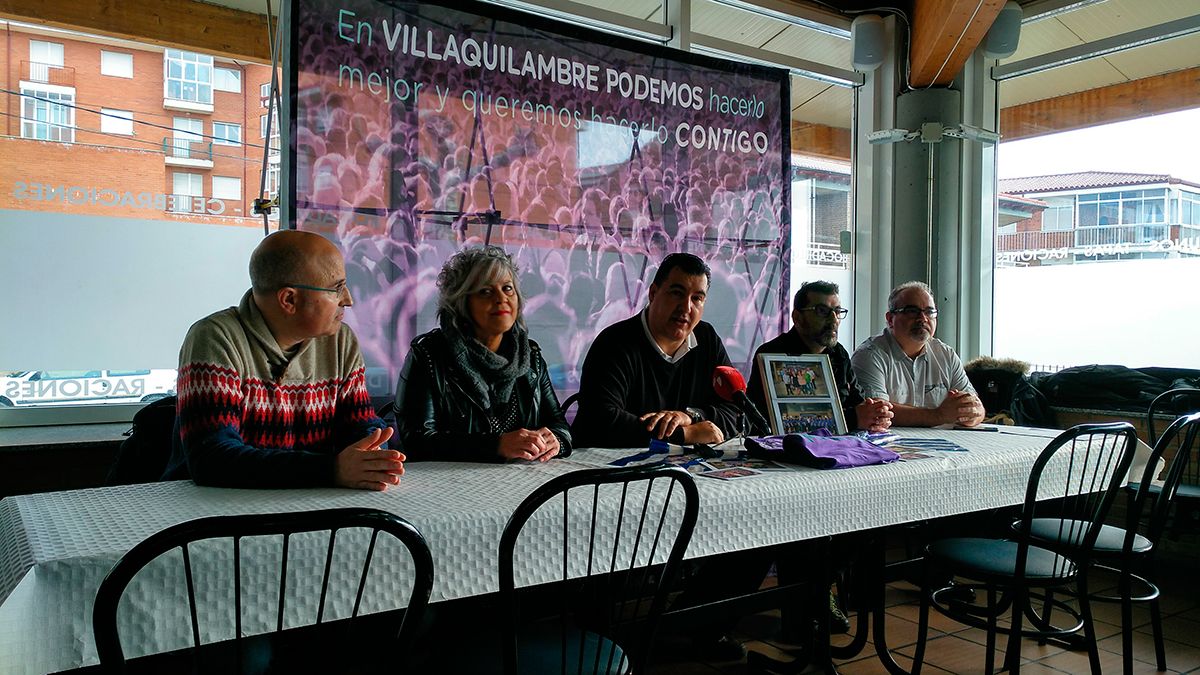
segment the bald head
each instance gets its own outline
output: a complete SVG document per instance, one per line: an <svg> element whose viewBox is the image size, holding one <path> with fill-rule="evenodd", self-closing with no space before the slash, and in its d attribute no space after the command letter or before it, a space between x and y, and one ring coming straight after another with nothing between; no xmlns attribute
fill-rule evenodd
<svg viewBox="0 0 1200 675"><path fill-rule="evenodd" d="M341 255L337 248L325 238L317 234L295 230L280 230L264 238L252 253L249 264L249 273L253 290L256 295L267 296L287 285L306 282L312 275L313 267L322 265L332 256L340 261Z"/></svg>

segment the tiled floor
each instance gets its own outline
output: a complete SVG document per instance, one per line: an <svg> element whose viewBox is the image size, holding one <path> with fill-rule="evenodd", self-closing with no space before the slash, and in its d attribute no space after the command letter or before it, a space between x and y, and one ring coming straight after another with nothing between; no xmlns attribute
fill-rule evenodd
<svg viewBox="0 0 1200 675"><path fill-rule="evenodd" d="M1163 551L1158 576L1163 592L1162 604L1168 673L1200 673L1200 578L1196 578L1195 547L1187 551ZM934 675L984 673L985 636L982 631L962 626L931 611L931 631L923 671ZM913 586L902 581L888 587L887 638L896 660L906 668L910 666L917 635L918 596ZM1023 643L1021 672L1040 675L1088 673L1087 652L1071 651L1055 645L1040 646L1028 639ZM703 675L752 673L745 661L717 663L694 662L685 650L672 649L669 637L655 656L651 675ZM744 641L748 649L777 658L788 658L783 650L793 646L779 639L778 611L745 618L739 624L736 636ZM1121 643L1119 604L1094 603L1103 673L1121 673ZM1134 673L1156 673L1149 611L1143 606L1134 605ZM835 662L841 675L886 674L870 644L854 659ZM848 643L848 637L838 636L834 643ZM997 642L1001 651L1007 643L1004 636ZM996 655L997 668L1003 658L1002 651Z"/></svg>

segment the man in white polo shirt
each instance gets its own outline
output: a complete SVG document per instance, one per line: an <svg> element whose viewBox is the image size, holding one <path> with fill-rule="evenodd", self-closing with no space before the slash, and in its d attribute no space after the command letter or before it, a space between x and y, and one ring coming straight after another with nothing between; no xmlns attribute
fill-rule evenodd
<svg viewBox="0 0 1200 675"><path fill-rule="evenodd" d="M911 281L894 288L888 298L887 326L882 333L867 339L855 350L851 362L864 397L892 401L893 426L926 427L947 424L977 426L984 418L984 408L964 371L960 358L948 345L933 337L937 324L937 308L930 288L923 282Z"/></svg>

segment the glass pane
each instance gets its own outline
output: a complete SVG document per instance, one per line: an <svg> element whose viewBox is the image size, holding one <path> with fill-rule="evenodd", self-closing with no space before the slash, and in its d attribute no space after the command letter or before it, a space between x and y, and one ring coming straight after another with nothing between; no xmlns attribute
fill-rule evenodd
<svg viewBox="0 0 1200 675"><path fill-rule="evenodd" d="M1174 185L1200 182L1200 169L1193 149L1179 139L1194 138L1194 130L1200 127L1200 109L1194 109L1001 143L997 164L1003 192L1006 183L1028 190L1009 194L1029 200L1042 200L1042 192L1079 196L1078 221L1074 229L1051 232L1051 223L1066 227L1066 219L1052 219L1049 208L1042 212L1043 227L1030 222L1018 227L1025 243L1020 249L1005 249L997 237L998 259L995 274L993 357L1026 360L1037 370L1053 370L1070 366L1111 363L1134 367L1200 368L1200 354L1186 337L1192 334L1192 318L1200 314L1200 296L1193 291L1200 274L1200 228L1196 227L1197 206L1181 199L1178 209L1167 207L1176 190L1139 185L1146 175L1167 176L1162 182ZM1138 324L1155 327L1149 332L1105 331L1105 317L1113 306L1137 307ZM1098 196L1093 184L1109 184ZM1094 339L1100 329L1105 338ZM1055 119L1044 120L1052 128Z"/></svg>
<svg viewBox="0 0 1200 675"><path fill-rule="evenodd" d="M0 368L28 376L42 371L80 376L41 380L65 386L40 396L37 390L14 405L21 408L46 405L65 412L69 405L140 402L172 392L180 344L189 326L215 309L237 304L246 287L246 268L250 252L263 236L262 223L241 200L213 199L203 174L180 179L180 192L201 199L175 198L174 167L164 161L163 140L170 154L175 112L146 104L133 109L130 96L166 78L159 95L184 100L182 51L146 45L134 46L105 37L62 33L62 39L81 92L87 84L88 110L135 111L138 119L167 125L166 129L74 111L74 97L60 89L44 92L26 87L10 110L14 117L9 136L0 137L0 165L15 177L0 193L1 265L8 279L38 281L0 297L0 315L15 321L13 330L0 332ZM221 97L210 115L189 117L183 134L195 140L191 156L208 158L207 144L197 136L212 129L210 119L235 120L261 112L255 86L250 96L234 93ZM226 144L213 159L213 173L240 177L242 186L258 186L263 165L262 149ZM17 64L29 58L15 47L41 38L36 29L8 23ZM96 79L103 64L109 70L116 60L132 68L133 80ZM246 64L245 82L259 83L271 80L270 66ZM213 73L212 60L190 55L193 72ZM87 394L109 389L137 394L120 400ZM140 334L134 327L145 324L147 307L152 308L155 330ZM79 326L94 326L104 337L80 340ZM235 124L222 131L235 140L241 135ZM168 288L190 288L187 297L176 297ZM138 58L102 56L132 50ZM211 85L206 82L204 96L211 102ZM133 127L137 135L114 135ZM189 93L196 98L200 91L193 82ZM7 380L0 384L0 397L11 383ZM184 218L175 210L192 211Z"/></svg>

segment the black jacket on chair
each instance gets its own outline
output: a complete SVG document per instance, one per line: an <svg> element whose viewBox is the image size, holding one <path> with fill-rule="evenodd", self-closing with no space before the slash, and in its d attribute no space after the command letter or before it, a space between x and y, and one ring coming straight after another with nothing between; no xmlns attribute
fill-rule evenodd
<svg viewBox="0 0 1200 675"><path fill-rule="evenodd" d="M500 433L491 432L486 411L462 381L462 375L455 371L448 341L439 328L415 338L400 373L395 403L397 428L402 450L411 461L428 460L494 462L503 461L497 453ZM516 381L513 405L517 406L516 418L521 428L534 430L545 427L556 435L560 444L559 458L571 453L571 435L550 380L547 366L536 343L531 341L530 371Z"/></svg>

